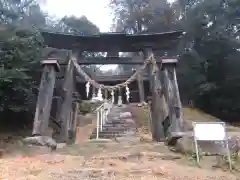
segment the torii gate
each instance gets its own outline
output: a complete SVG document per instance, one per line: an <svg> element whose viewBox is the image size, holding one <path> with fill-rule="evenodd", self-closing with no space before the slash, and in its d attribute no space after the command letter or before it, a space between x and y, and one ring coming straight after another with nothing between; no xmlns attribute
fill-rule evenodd
<svg viewBox="0 0 240 180"><path fill-rule="evenodd" d="M42 62L44 68L41 82L34 121L33 135L45 136L48 125L56 76L56 72L60 71L60 65L67 65L66 73L62 89L63 97L63 101L57 115L57 119L61 127L59 132L53 137L60 142L66 142L69 138L68 126L69 114L72 110L73 96L76 80L74 70L81 73L80 65L87 64L144 64L147 68L152 96L151 110L152 124L152 136L154 141L164 141L168 137L178 137L182 129L182 108L179 94L175 67L176 69L177 59L164 59L160 57L154 58L154 51L165 51L176 48L178 42L182 35L183 31L176 31L164 33L150 34L131 35L119 33L107 33L90 36L77 36L66 34L59 34L47 32L42 32L45 44L53 48L70 50L68 62L59 62L59 59L53 57ZM119 57L119 52L142 52L143 56L139 59L134 59L127 57ZM107 52L107 57L102 57L86 58L82 56L82 52ZM144 93L142 79L139 72L137 76L140 99L144 103ZM73 135L76 127L72 126Z"/></svg>

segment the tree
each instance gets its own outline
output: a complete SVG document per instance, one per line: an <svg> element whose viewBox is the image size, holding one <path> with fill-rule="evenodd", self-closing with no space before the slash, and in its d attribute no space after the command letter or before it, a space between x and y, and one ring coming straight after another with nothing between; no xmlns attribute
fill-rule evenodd
<svg viewBox="0 0 240 180"><path fill-rule="evenodd" d="M85 36L90 35L99 34L100 32L99 28L90 21L84 16L80 17L80 18L73 16L66 16L56 22L52 22L48 28L48 30L60 33L69 33L75 35L83 35ZM94 74L94 72L97 68L98 69L96 65L90 65L86 66L83 66L83 69L89 73L87 74ZM84 57L89 56L93 57L100 56L102 55L99 53L91 53L83 52L83 54L82 54ZM63 56L62 53L64 53L64 51L58 51L61 55L59 56ZM67 57L67 53L65 52L65 57ZM53 49L49 48L49 52L50 51Z"/></svg>
<svg viewBox="0 0 240 180"><path fill-rule="evenodd" d="M182 29L187 33L183 39L178 50L174 50L169 53L175 56L179 55L178 77L179 85L182 101L187 103L189 100L193 100L196 106L201 108L207 111L222 117L230 117L234 119L240 118L236 111L240 110L239 100L240 96L237 92L239 91L239 81L240 74L236 69L240 69L238 60L239 52L239 9L239 1L235 0L213 0L209 1L205 0L177 0L171 4L165 1L147 0L136 1L132 0L111 0L111 6L115 14L116 27L116 31L123 31L128 33L159 32L178 29ZM156 54L161 55L161 52Z"/></svg>
<svg viewBox="0 0 240 180"><path fill-rule="evenodd" d="M33 0L26 0L22 1L12 0L6 1L0 0L0 7L1 11L0 22L0 39L1 43L0 48L0 111L1 117L5 117L8 122L13 122L8 119L28 119L32 121L32 117L35 111L36 101L41 73L40 58L47 56L50 52L54 51L62 57L66 58L66 51L56 50L50 48L46 48L40 33L41 30L69 32L69 33L82 34L94 34L99 32L98 28L84 17L79 18L73 17L67 17L55 22L49 21L49 18L47 14L41 11L39 4ZM6 121L1 121L1 123L6 123ZM30 116L31 118L26 118L26 116ZM18 121L22 123L25 123L22 121Z"/></svg>
<svg viewBox="0 0 240 180"><path fill-rule="evenodd" d="M185 9L185 16L182 20L183 27L185 28L188 33L189 38L193 43L192 49L190 53L192 56L192 61L196 62L202 69L194 79L188 81L189 82L195 82L201 79L205 79L195 87L195 91L192 91L191 87L188 92L194 92L193 99L195 99L196 105L207 111L218 115L225 118L228 117L235 119L237 118L236 111L239 110L239 105L238 100L239 96L236 92L239 90L239 86L233 85L239 83L238 73L235 71L230 71L238 67L239 69L239 64L236 60L239 54L238 50L240 45L237 39L238 33L236 30L238 23L236 20L238 9L238 1L225 1L216 0L212 1L190 1L181 9ZM180 85L184 82L188 82L183 78L179 79ZM185 71L185 76L188 76L189 71ZM187 62L185 60L181 63Z"/></svg>
<svg viewBox="0 0 240 180"><path fill-rule="evenodd" d="M0 19L0 39L1 43L0 50L0 112L2 119L1 124L8 124L12 127L12 123L17 126L23 125L26 119L32 119L26 116L32 116L34 110L36 99L36 95L38 84L39 70L39 58L43 49L43 40L33 23L36 20L43 19L45 15L40 16L40 9L34 1L13 1L15 0L5 1L1 0L0 3L1 12L2 12ZM45 22L41 20L36 23L40 26L44 26ZM12 121L20 118L23 121Z"/></svg>
<svg viewBox="0 0 240 180"><path fill-rule="evenodd" d="M123 31L129 33L155 32L162 32L170 30L170 29L174 29L175 25L175 21L176 17L174 12L167 0L160 0L162 1L154 0L111 0L110 5L115 15L115 27L116 31Z"/></svg>
<svg viewBox="0 0 240 180"><path fill-rule="evenodd" d="M156 33L179 29L180 24L176 21L177 19L177 15L171 5L167 0L138 0L111 0L110 5L115 15L115 30L122 32L138 34L143 33ZM128 71L132 69L132 68L136 69L136 66L131 66L121 65L120 69ZM166 52L159 51L154 53L156 53L160 56L164 55ZM140 54L136 53L134 54L128 54L131 56L135 56ZM167 53L170 54L170 52Z"/></svg>

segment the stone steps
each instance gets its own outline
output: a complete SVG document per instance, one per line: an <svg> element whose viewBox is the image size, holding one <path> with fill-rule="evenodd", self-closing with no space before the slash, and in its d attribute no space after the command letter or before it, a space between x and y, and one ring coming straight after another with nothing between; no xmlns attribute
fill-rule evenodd
<svg viewBox="0 0 240 180"><path fill-rule="evenodd" d="M103 125L102 131L99 132L99 138L111 139L117 137L121 137L125 136L130 133L134 134L136 131L135 123L132 118L132 114L130 112L126 112L126 109L121 107L114 107L110 113L109 113L107 122ZM96 137L97 130L95 129L90 138L91 139L97 138Z"/></svg>
<svg viewBox="0 0 240 180"><path fill-rule="evenodd" d="M99 136L100 139L112 139L116 137L123 137L125 134L124 133L118 134L107 133L109 134L104 133L106 134L100 133ZM96 138L96 134L93 133L90 137L90 139L95 139Z"/></svg>
<svg viewBox="0 0 240 180"><path fill-rule="evenodd" d="M107 124L103 125L103 127L108 128L122 128L120 127L129 128L135 128L135 125L131 124Z"/></svg>
<svg viewBox="0 0 240 180"><path fill-rule="evenodd" d="M124 125L125 126L114 126L116 127L110 126L103 126L102 131L124 131L137 129L134 127L132 127ZM93 132L97 131L96 128Z"/></svg>
<svg viewBox="0 0 240 180"><path fill-rule="evenodd" d="M123 129L120 129L116 130L104 130L98 133L101 134L121 134L119 133L124 134L125 134L129 132L134 132L137 130L135 129L127 129L129 130ZM95 131L91 134L95 134L98 132Z"/></svg>
<svg viewBox="0 0 240 180"><path fill-rule="evenodd" d="M136 131L132 131L118 132L110 132L104 131L99 133L99 138L110 139L114 138L115 137L124 137L128 134L135 134ZM94 133L91 134L90 139L95 139L97 135L95 131Z"/></svg>

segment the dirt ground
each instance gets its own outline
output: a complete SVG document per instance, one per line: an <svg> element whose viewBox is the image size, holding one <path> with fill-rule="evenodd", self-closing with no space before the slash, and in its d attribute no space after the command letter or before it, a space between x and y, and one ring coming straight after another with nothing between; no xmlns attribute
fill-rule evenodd
<svg viewBox="0 0 240 180"><path fill-rule="evenodd" d="M176 180L222 180L236 180L240 177L238 173L232 173L218 169L208 168L204 167L200 168L195 165L195 160L188 157L183 157L179 155L171 153L161 144L145 143L144 142L136 144L123 143L121 144L109 141L111 142L87 142L81 146L77 145L63 149L61 151L50 154L38 154L30 156L22 156L18 155L13 158L4 158L0 160L0 179L3 180L55 180L75 180L79 179L100 180L110 179L115 180L140 179L153 180L157 179Z"/></svg>
<svg viewBox="0 0 240 180"><path fill-rule="evenodd" d="M134 141L127 141L118 142L111 140L103 140L99 141L93 140L89 141L87 136L90 135L92 130L95 125L93 120L92 124L88 123L79 127L79 131L77 139L77 144L61 148L56 151L51 153L46 149L42 149L40 153L30 148L23 148L22 144L12 143L11 148L15 148L15 153L9 154L0 159L0 180L77 180L81 179L92 180L128 180L133 179L154 180L207 180L240 180L240 172L236 169L231 172L228 170L228 166L220 168L213 168L216 162L215 157L203 157L201 160L201 167L197 167L195 158L191 156L186 156L171 152L164 144L151 142L151 137L147 132L147 122L136 122L139 130L139 132ZM140 109L135 109L133 113L136 118L147 114ZM145 121L143 117L141 121Z"/></svg>

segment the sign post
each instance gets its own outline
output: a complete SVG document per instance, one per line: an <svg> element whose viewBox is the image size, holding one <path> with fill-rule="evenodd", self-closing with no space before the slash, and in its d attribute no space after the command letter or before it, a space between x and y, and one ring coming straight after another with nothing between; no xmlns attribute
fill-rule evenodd
<svg viewBox="0 0 240 180"><path fill-rule="evenodd" d="M199 156L198 141L216 141L223 142L226 149L226 154L228 157L229 167L231 171L232 169L231 157L228 142L228 137L226 132L225 123L223 122L193 122L194 136L194 142L195 146L197 163L199 164L200 160Z"/></svg>

